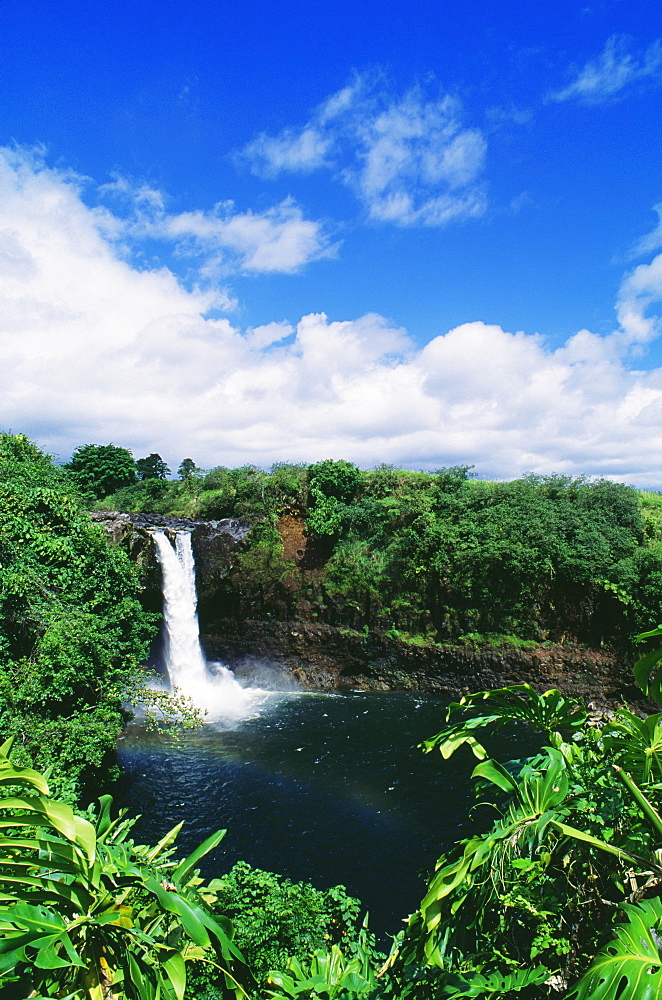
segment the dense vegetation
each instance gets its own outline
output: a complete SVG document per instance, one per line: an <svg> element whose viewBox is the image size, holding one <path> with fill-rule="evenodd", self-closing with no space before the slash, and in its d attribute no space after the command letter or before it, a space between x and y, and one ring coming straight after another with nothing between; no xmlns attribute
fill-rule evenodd
<svg viewBox="0 0 662 1000"><path fill-rule="evenodd" d="M24 437L0 437L0 731L11 739L0 748L0 995L10 1000L38 997L84 1000L166 1000L238 998L370 1000L552 1000L651 1000L662 993L662 713L641 718L624 706L609 719L589 718L584 706L553 690L541 695L525 685L471 695L449 709L445 727L422 746L429 752L475 754L476 832L438 861L427 891L384 961L359 919L361 906L339 887L323 891L241 865L209 884L200 880L195 865L222 839L219 831L184 861L176 858L177 827L154 847L134 844L129 818L113 818L109 795L84 814L72 803L91 784L106 785L126 695L136 694L153 621L141 608L135 571L120 550L111 548L83 511L94 492L81 469L59 470ZM367 474L344 462L201 473L186 459L175 484L167 481L154 455L148 463L110 500L191 514L243 516L255 526L235 572L251 583L254 606L275 613L303 612L358 627L384 628L429 641L501 636L619 641L648 617L660 616L659 499L610 482L530 477L508 484L473 481L464 467L431 475L381 468ZM481 742L487 727L528 725L545 738L541 751L522 761L492 761ZM638 663L635 678L646 695L662 699L660 654L653 652ZM297 563L285 558L283 523L288 519L306 527L305 549ZM41 769L56 764L53 798Z"/></svg>
<svg viewBox="0 0 662 1000"><path fill-rule="evenodd" d="M345 461L325 461L310 466L274 465L269 473L252 467L214 469L206 473L190 468L177 482L151 477L105 497L97 506L122 510L167 513L205 519L239 516L252 525L251 546L240 556L228 584L227 607L246 617L305 618L362 631L380 629L409 642L492 643L578 642L591 646L628 643L630 634L662 618L662 497L609 481L562 476L527 476L509 483L474 479L468 467L455 467L432 474L381 467L366 472ZM299 532L299 549L291 543Z"/></svg>
<svg viewBox="0 0 662 1000"><path fill-rule="evenodd" d="M126 719L122 706L127 694L143 682L142 665L155 629L155 618L143 611L139 601L139 585L133 566L121 550L110 548L102 531L91 523L80 502L75 483L23 436L0 436L0 732L16 737L16 758L40 767L55 766L57 780L67 782L69 798L77 796L90 782L97 781L113 767L116 739Z"/></svg>
<svg viewBox="0 0 662 1000"><path fill-rule="evenodd" d="M7 744L0 749L0 783L14 793L0 798L3 821L0 917L0 991L10 1000L36 996L66 1000L159 1000L241 998L283 1000L506 1000L517 995L524 1000L655 1000L662 981L662 814L662 713L641 719L624 708L608 721L588 719L584 707L553 690L539 695L526 685L472 695L449 709L447 727L423 746L428 752L440 748L443 758L469 747L480 761L473 771L481 803L492 801L496 819L439 860L423 900L383 963L366 929L357 927L357 905L340 890L323 893L238 864L227 876L204 883L195 864L221 840L221 830L181 862L172 853L178 827L151 848L130 840L130 821L112 818L108 795L85 818L50 797L42 774L12 765ZM546 735L547 743L532 759L505 762L489 759L479 739L487 726L523 723ZM649 684L650 659L638 675L644 691L660 693L659 675Z"/></svg>

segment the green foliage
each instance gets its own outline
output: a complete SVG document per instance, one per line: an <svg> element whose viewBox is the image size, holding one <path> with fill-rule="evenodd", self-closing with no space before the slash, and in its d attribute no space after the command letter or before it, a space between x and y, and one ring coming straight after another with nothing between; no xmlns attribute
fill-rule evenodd
<svg viewBox="0 0 662 1000"><path fill-rule="evenodd" d="M541 732L558 744L561 739L561 732L581 729L587 718L586 709L576 700L567 698L554 688L539 695L529 684L519 684L500 689L492 689L463 696L459 702L450 704L447 710L447 723L454 714L460 712L463 718L420 745L427 753L438 747L444 759L448 759L461 746L466 744L479 759L486 759L487 752L476 736L489 728L498 730L515 722L527 724L534 732ZM483 704L487 706L488 714L476 714Z"/></svg>
<svg viewBox="0 0 662 1000"><path fill-rule="evenodd" d="M269 970L286 967L291 957L302 963L311 952L322 947L340 944L351 956L359 946L360 929L358 922L360 902L348 896L342 885L321 891L306 883L293 883L284 877L254 868L244 862L238 862L229 873L213 883L216 898L215 909L231 917L235 930L235 940L258 979L262 982Z"/></svg>
<svg viewBox="0 0 662 1000"><path fill-rule="evenodd" d="M662 648L655 648L637 660L633 668L636 682L644 694L657 701L662 701ZM638 642L662 636L662 624L656 628L639 634L636 638Z"/></svg>
<svg viewBox="0 0 662 1000"><path fill-rule="evenodd" d="M662 528L662 501L657 494L642 494L622 484L580 477L529 475L510 483L477 480L469 465L459 465L429 473L402 470L385 465L364 473L350 462L327 460L308 466L277 463L268 472L250 465L235 469L220 467L198 474L190 459L179 467L179 481L144 480L106 497L103 506L212 520L235 516L268 532L278 530L284 519L298 518L306 536L295 575L286 573L280 560L272 558L278 546L255 530L250 538L262 549L255 557L256 580L247 584L248 565L227 584L236 591L227 607L273 616L314 618L336 625L418 637L418 641L475 647L500 645L524 650L542 642L630 647L630 635L651 620L662 620Z"/></svg>
<svg viewBox="0 0 662 1000"><path fill-rule="evenodd" d="M191 458L184 458L177 469L178 476L183 480L189 479L195 475L200 473L201 470L199 470Z"/></svg>
<svg viewBox="0 0 662 1000"><path fill-rule="evenodd" d="M110 817L111 797L103 796L95 824L75 814L68 805L50 797L44 776L35 771L16 767L9 758L10 742L0 747L0 784L11 793L0 798L2 825L0 868L0 987L6 996L15 984L21 995L99 1000L109 996L130 1000L184 1000L188 962L203 961L217 969L228 996L248 996L238 977L246 978L242 956L232 941L232 926L225 917L214 917L209 908L210 892L198 876L195 864L219 843L224 831L212 835L184 861L172 861L172 847L180 828L175 826L155 847L136 846L127 836L131 824Z"/></svg>
<svg viewBox="0 0 662 1000"><path fill-rule="evenodd" d="M154 479L165 480L170 474L170 470L159 454L155 453L151 453L148 457L135 460L135 467L139 481Z"/></svg>
<svg viewBox="0 0 662 1000"><path fill-rule="evenodd" d="M124 553L110 547L101 528L91 524L67 475L20 437L4 436L0 440L0 637L0 732L17 735L25 761L43 767L54 764L57 776L82 785L93 779L97 767L110 767L115 739L124 721L122 705L127 690L136 686L154 629L153 617L143 612L138 599L138 582L134 568Z"/></svg>
<svg viewBox="0 0 662 1000"><path fill-rule="evenodd" d="M607 944L596 956L590 968L568 995L568 1000L610 1000L617 996L619 1000L656 1000L662 992L662 952L661 948L662 912L662 902L659 898L643 900L636 905L622 904L627 922L616 928L615 940Z"/></svg>
<svg viewBox="0 0 662 1000"><path fill-rule="evenodd" d="M337 946L332 946L330 951L320 949L313 952L309 962L304 965L294 957L288 963L286 972L272 971L269 976L269 982L277 986L277 990L268 990L266 995L274 1000L285 1000L323 998L327 1000L360 1000L374 994L375 980L374 972L369 962L358 957L347 958Z"/></svg>
<svg viewBox="0 0 662 1000"><path fill-rule="evenodd" d="M410 919L382 972L395 983L394 997L508 997L508 989L538 1000L561 995L575 1000L658 997L662 961L658 932L662 919L658 888L662 881L660 791L658 752L660 716L640 719L624 708L600 727L588 721L582 708L553 690L540 695L521 685L493 692L479 692L450 707L449 718L460 710L465 716L422 745L427 751L438 747L446 758L466 744L480 760L473 773L482 800L487 795L498 811L491 827L466 839L440 860L418 911ZM550 742L532 759L502 763L490 758L477 738L483 727L522 722L546 734ZM419 981L422 990L411 992L411 983ZM624 766L638 774L638 785ZM485 704L490 714L476 714ZM655 899L641 900L650 891ZM508 975L516 978L506 987Z"/></svg>
<svg viewBox="0 0 662 1000"><path fill-rule="evenodd" d="M98 498L104 497L122 487L132 484L136 479L136 467L131 453L128 449L111 444L105 445L86 444L78 447L74 452L70 462L64 467L71 471L82 490L89 492Z"/></svg>
<svg viewBox="0 0 662 1000"><path fill-rule="evenodd" d="M354 497L361 481L361 472L355 465L343 460L325 460L308 467L308 482L309 488L314 489L325 498L332 498L347 505Z"/></svg>
<svg viewBox="0 0 662 1000"><path fill-rule="evenodd" d="M348 506L354 497L361 481L361 474L359 469L351 463L341 460L326 460L308 467L308 527L318 535L334 535L338 533L346 516Z"/></svg>

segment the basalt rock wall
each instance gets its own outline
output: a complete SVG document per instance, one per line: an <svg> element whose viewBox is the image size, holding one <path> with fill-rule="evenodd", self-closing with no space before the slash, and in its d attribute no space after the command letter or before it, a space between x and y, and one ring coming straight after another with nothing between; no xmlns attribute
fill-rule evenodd
<svg viewBox="0 0 662 1000"><path fill-rule="evenodd" d="M273 664L288 671L303 687L318 690L411 690L438 694L445 697L457 697L472 691L527 682L540 691L556 686L568 695L583 698L597 709L616 707L624 699L642 706L641 693L632 685L630 664L614 654L571 646L542 646L532 651L507 648L473 649L433 644L417 646L383 635L364 636L350 630L299 622L249 621L227 625L222 634L203 636L207 657L227 663L237 674L251 676L260 663Z"/></svg>
<svg viewBox="0 0 662 1000"><path fill-rule="evenodd" d="M217 604L219 592L232 569L238 552L244 547L250 528L239 519L231 518L215 521L194 521L176 516L102 511L91 513L92 520L101 525L113 543L122 547L139 568L143 585L143 603L152 610L162 610L161 572L152 538L154 530L166 531L173 542L177 531L191 531L196 570L199 605L201 612L209 611Z"/></svg>

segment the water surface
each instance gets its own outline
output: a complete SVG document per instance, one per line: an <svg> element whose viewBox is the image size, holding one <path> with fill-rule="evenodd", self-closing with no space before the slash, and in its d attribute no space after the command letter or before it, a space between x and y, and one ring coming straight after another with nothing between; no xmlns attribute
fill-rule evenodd
<svg viewBox="0 0 662 1000"><path fill-rule="evenodd" d="M179 842L183 854L218 828L227 827L227 834L219 847L202 862L205 877L218 876L240 859L296 880L306 880L321 888L341 883L369 908L371 924L380 934L398 932L403 918L417 907L437 857L457 839L474 829L469 814L473 799L469 776L477 761L467 752L443 762L440 753L423 754L416 745L442 728L445 704L434 697L391 693L360 693L343 695L309 694L270 696L257 715L227 729L208 725L176 742L132 725L121 739L119 754L124 775L119 788L118 802L143 815L135 829L136 839L155 843L175 822L186 821ZM526 752L525 741L511 737L491 746L504 759Z"/></svg>

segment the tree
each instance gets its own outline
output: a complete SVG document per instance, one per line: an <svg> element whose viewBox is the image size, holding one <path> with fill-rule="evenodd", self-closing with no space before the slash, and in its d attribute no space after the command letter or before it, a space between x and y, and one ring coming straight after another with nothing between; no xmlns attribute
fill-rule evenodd
<svg viewBox="0 0 662 1000"><path fill-rule="evenodd" d="M336 499L342 503L349 504L354 497L361 481L361 472L354 464L343 460L332 460L328 459L309 466L308 471L308 480L311 491L319 491L323 497Z"/></svg>
<svg viewBox="0 0 662 1000"><path fill-rule="evenodd" d="M98 777L98 769L112 765L116 737L124 721L122 707L128 691L145 677L142 668L155 628L152 616L143 611L138 600L139 581L128 556L119 548L111 548L102 530L91 522L72 489L71 479L21 436L0 435L0 729L5 735L16 734L23 762L55 765L56 776L82 786Z"/></svg>
<svg viewBox="0 0 662 1000"><path fill-rule="evenodd" d="M92 493L98 498L102 498L125 486L133 484L136 480L136 469L131 450L111 444L105 445L86 444L78 447L73 453L71 461L64 467L71 471L79 484L83 489Z"/></svg>
<svg viewBox="0 0 662 1000"><path fill-rule="evenodd" d="M147 457L136 460L135 465L137 475L139 480L143 481L151 479L158 479L165 480L170 473L169 468L158 453L152 453Z"/></svg>
<svg viewBox="0 0 662 1000"><path fill-rule="evenodd" d="M336 535L340 530L348 506L354 498L361 481L361 472L355 465L343 460L325 460L308 467L308 511L307 526L318 535Z"/></svg>
<svg viewBox="0 0 662 1000"><path fill-rule="evenodd" d="M198 470L194 462L191 458L184 458L178 468L177 472L182 481L193 477Z"/></svg>

